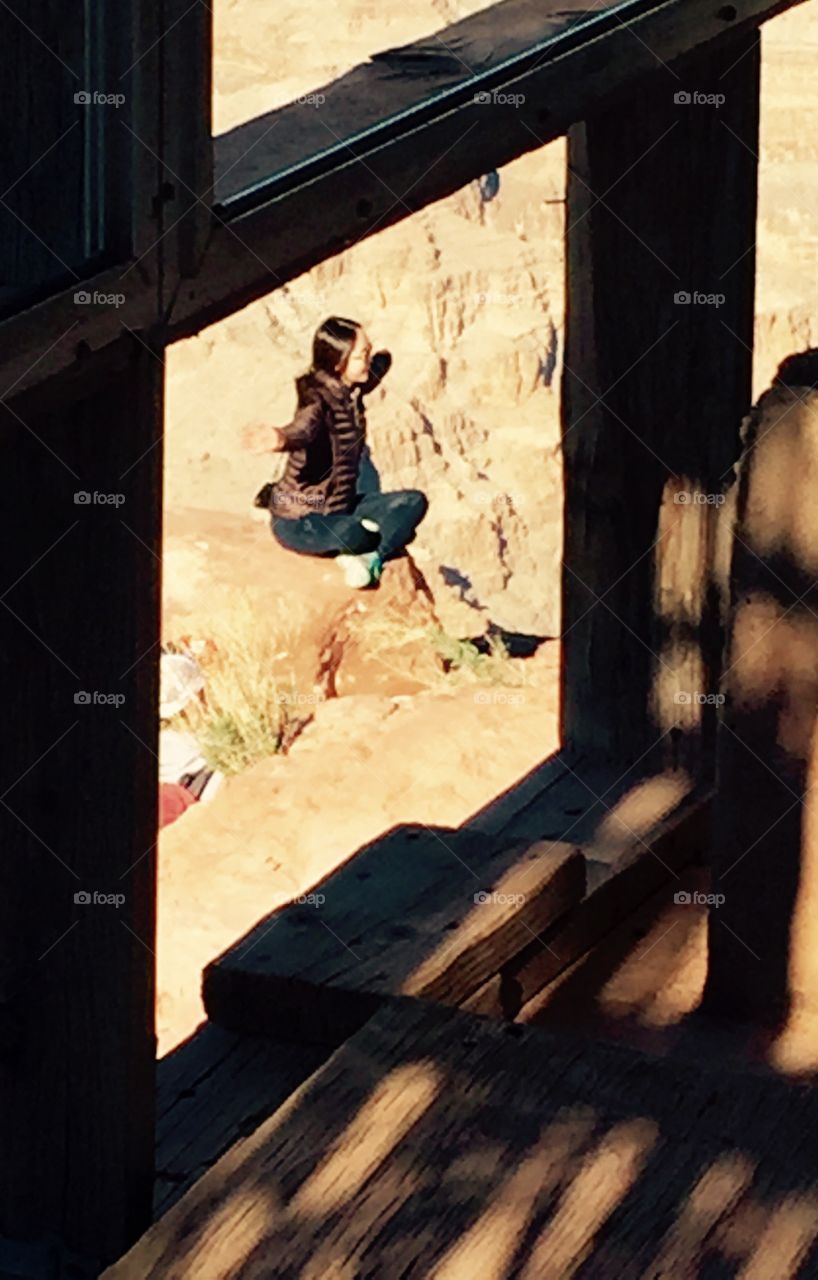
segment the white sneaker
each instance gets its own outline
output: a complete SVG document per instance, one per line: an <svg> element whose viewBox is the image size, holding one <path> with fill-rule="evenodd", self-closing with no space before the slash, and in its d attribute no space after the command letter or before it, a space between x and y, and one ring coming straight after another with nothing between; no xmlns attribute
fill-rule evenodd
<svg viewBox="0 0 818 1280"><path fill-rule="evenodd" d="M371 577L368 561L370 555L358 555L340 554L335 557L335 561L343 571L346 584L354 588L363 588L369 586Z"/></svg>
<svg viewBox="0 0 818 1280"><path fill-rule="evenodd" d="M354 588L366 588L379 579L382 567L380 557L377 552L370 552L359 555L339 555L335 557L336 562L342 569L347 585Z"/></svg>

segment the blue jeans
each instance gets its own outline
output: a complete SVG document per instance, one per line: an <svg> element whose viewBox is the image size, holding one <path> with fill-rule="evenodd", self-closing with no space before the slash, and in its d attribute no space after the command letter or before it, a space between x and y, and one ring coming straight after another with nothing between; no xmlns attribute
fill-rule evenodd
<svg viewBox="0 0 818 1280"><path fill-rule="evenodd" d="M272 532L279 543L287 549L302 554L316 556L355 555L377 550L384 561L395 556L415 537L416 529L428 510L428 500L421 491L409 489L390 492L359 495L353 513L334 513L323 515L314 512L295 519L272 516ZM363 517L379 524L379 531L368 530L360 523Z"/></svg>

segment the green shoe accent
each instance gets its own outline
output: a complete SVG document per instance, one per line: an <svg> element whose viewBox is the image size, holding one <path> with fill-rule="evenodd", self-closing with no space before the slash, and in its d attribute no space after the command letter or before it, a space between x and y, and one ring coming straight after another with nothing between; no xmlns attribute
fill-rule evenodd
<svg viewBox="0 0 818 1280"><path fill-rule="evenodd" d="M380 581L383 567L383 561L379 553L376 551L371 554L371 563L369 569L372 581L376 583Z"/></svg>

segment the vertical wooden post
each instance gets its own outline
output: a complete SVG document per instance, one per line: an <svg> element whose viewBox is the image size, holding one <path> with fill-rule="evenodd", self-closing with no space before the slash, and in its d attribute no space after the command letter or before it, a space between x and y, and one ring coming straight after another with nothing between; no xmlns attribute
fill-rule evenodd
<svg viewBox="0 0 818 1280"><path fill-rule="evenodd" d="M818 950L815 938L815 910L818 899L818 747L818 505L818 354L817 350L784 361L775 385L763 395L749 417L740 478L731 577L730 637L724 683L727 700L719 735L713 891L724 899L710 911L706 1007L717 1014L748 1019L769 1030L783 1024L792 1005L817 1004Z"/></svg>
<svg viewBox="0 0 818 1280"><path fill-rule="evenodd" d="M160 304L163 315L171 308L179 288L179 279L195 275L201 264L214 224L210 206L214 196L214 172L212 126L213 10L208 4L191 5L185 0L171 0L165 19L162 90L164 128L161 151L164 163L161 174L163 224L167 229L158 247L162 263L162 294Z"/></svg>
<svg viewBox="0 0 818 1280"><path fill-rule="evenodd" d="M659 760L703 770L712 768L715 705L720 658L721 628L714 566L719 505L737 454L740 421L750 402L758 132L759 33L748 31L717 41L651 78L643 89L574 128L569 135L566 346L563 384L566 490L563 595L564 664L563 735L566 742L604 756L633 760L655 745ZM723 95L718 106L693 95Z"/></svg>
<svg viewBox="0 0 818 1280"><path fill-rule="evenodd" d="M4 73L0 87L0 107L4 117L19 124L6 130L0 165L0 315L11 315L57 291L74 287L81 292L83 279L110 263L126 259L130 250L130 138L124 124L130 122L132 103L118 76L135 56L128 35L132 18L130 0L111 0L105 5L66 6L57 0L31 0L23 15L4 5L0 11L0 44L4 57Z"/></svg>
<svg viewBox="0 0 818 1280"><path fill-rule="evenodd" d="M91 390L57 399L16 401L1 409L4 488L0 545L0 665L5 694L0 754L0 1141L6 1171L0 1183L0 1236L34 1242L53 1237L75 1252L105 1263L120 1255L150 1222L154 1147L154 991L156 776L161 520L162 359L128 336L116 346L117 368L97 356Z"/></svg>

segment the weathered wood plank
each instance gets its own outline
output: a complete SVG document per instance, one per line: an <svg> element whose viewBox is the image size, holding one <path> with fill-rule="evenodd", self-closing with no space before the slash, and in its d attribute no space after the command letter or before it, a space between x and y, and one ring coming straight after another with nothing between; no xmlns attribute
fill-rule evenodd
<svg viewBox="0 0 818 1280"><path fill-rule="evenodd" d="M196 278L179 293L168 336L173 339L189 335L303 273L349 245L454 192L482 174L561 135L600 106L630 91L659 67L668 66L691 45L703 46L744 25L762 21L790 4L752 0L718 7L705 0L666 0L655 5L629 6L629 21L622 21L622 5L603 36L594 25L603 19L595 11L580 43L549 59L535 58L529 70L515 78L514 70L489 71L489 75L526 99L520 106L496 100L490 108L472 99L477 86L453 87L464 99L458 107L440 97L431 117L417 127L410 111L401 117L403 133L387 142L376 128L363 146L356 138L353 155L343 141L326 148L329 136L324 129L320 147L331 159L330 167L307 180L306 171L290 172L274 199L225 225L215 216L209 245ZM0 364L4 386L17 381L22 389L41 376L61 371L74 363L76 342L65 342L65 335L77 319L72 290L1 327ZM116 319L133 330L156 318L157 265L149 254L127 278L126 300ZM137 252L141 254L161 236L164 193L146 184L143 172L136 195L139 230ZM549 15L529 0L515 0L502 10L512 16L516 7L535 16L541 31L550 25L575 38L557 9ZM110 316L103 312L87 324L83 339L94 352L110 340ZM300 162L311 154L300 131L315 109L307 105L292 124L293 154ZM171 177L169 226L187 194L193 204L198 185L188 192ZM426 97L442 83L415 65L411 82ZM146 123L141 103L135 132L156 151L155 121ZM396 122L393 98L381 96L387 134ZM149 151L135 143L134 162L143 169L154 161ZM348 97L345 77L326 88L342 103ZM432 39L433 48L452 47L449 27ZM392 72L382 86L391 95L403 79ZM88 280L87 288L110 293L106 280ZM513 39L514 21L502 17L503 37ZM357 94L358 107L365 112L370 93ZM153 45L144 28L138 39L144 49ZM487 52L490 63L498 38L495 28ZM281 168L277 157L268 160L267 173ZM147 23L149 5L140 5L140 21ZM363 70L384 77L375 62ZM157 220L154 235L149 234L148 218ZM201 225L196 225L193 240L201 242ZM155 40L155 50L164 50L167 40ZM158 215L145 206L156 199ZM497 6L485 16L495 23Z"/></svg>
<svg viewBox="0 0 818 1280"><path fill-rule="evenodd" d="M253 1132L261 1122L269 1117L305 1079L325 1061L330 1050L315 1046L298 1045L231 1033L207 1023L188 1041L157 1064L156 1182L154 1188L154 1217L158 1217L177 1201L225 1152Z"/></svg>
<svg viewBox="0 0 818 1280"><path fill-rule="evenodd" d="M719 738L719 789L717 798L713 889L726 899L710 921L707 1005L723 1015L752 1019L770 1028L787 1019L795 1004L815 1005L818 957L815 941L815 910L818 875L816 817L816 723L818 716L818 520L815 495L818 484L818 350L790 357L745 421L745 448L741 463L732 568L728 658L723 689L727 697Z"/></svg>
<svg viewBox="0 0 818 1280"><path fill-rule="evenodd" d="M756 31L703 48L658 74L645 89L590 117L569 132L566 343L563 375L565 499L563 724L566 743L585 753L628 761L651 750L658 763L682 765L712 778L717 695L722 643L716 567L719 512L738 452L740 421L750 403L758 130L759 49ZM721 95L721 104L675 101L677 93ZM732 217L724 218L723 190L730 189Z"/></svg>
<svg viewBox="0 0 818 1280"><path fill-rule="evenodd" d="M791 1250L793 1276L815 1239L818 1184L812 1152L818 1121L815 1091L768 1075L724 1071L721 1062L652 1059L631 1049L500 1024L416 1001L383 1009L238 1149L228 1153L103 1279L184 1280L205 1272L215 1280L289 1276L353 1275L359 1280L396 1275L409 1279L562 1280L566 1277L700 1275L714 1262L712 1228L729 1217L741 1196L752 1200L753 1217L745 1216L739 1256L748 1268L766 1254L779 1209L800 1210L802 1229ZM705 1211L709 1229L695 1234Z"/></svg>
<svg viewBox="0 0 818 1280"><path fill-rule="evenodd" d="M276 912L204 971L203 996L209 1018L226 1027L334 1044L356 1029L382 1001L412 993L459 1004L532 937L584 897L585 869L583 857L572 845L493 842L480 832L399 828L360 853L314 891L326 901L286 907Z"/></svg>
<svg viewBox="0 0 818 1280"><path fill-rule="evenodd" d="M204 981L206 1007L212 1020L231 1028L336 1043L351 1033L387 998L411 994L513 1018L525 1002L612 927L618 912L629 910L700 852L706 837L706 818L692 780L684 771L649 777L605 765L568 767L568 757L556 757L567 766L536 801L523 791L524 809L494 811L503 833L490 842L482 831L397 830L365 849L316 891L327 898L320 908L291 906L275 913L206 970ZM498 896L477 904L474 893L487 890Z"/></svg>
<svg viewBox="0 0 818 1280"><path fill-rule="evenodd" d="M406 45L378 51L336 81L309 89L316 99L289 104L244 123L214 139L217 201L239 211L279 192L282 174L297 168L302 181L327 168L327 149L337 152L356 140L347 157L372 146L374 133L380 146L406 130L470 100L480 91L490 93L513 80L514 90L530 97L525 73L616 31L622 20L623 6L615 0L605 0L589 12L583 0L565 0L558 5L536 0L504 0ZM637 0L625 6L634 22L646 6Z"/></svg>
<svg viewBox="0 0 818 1280"><path fill-rule="evenodd" d="M511 788L469 817L468 826L476 832L481 832L488 836L508 836L517 829L515 825L520 816L528 807L541 805L548 791L558 783L563 788L571 772L580 769L583 762L578 754L560 750L553 756L539 764Z"/></svg>
<svg viewBox="0 0 818 1280"><path fill-rule="evenodd" d="M29 0L25 21L6 5L0 15L0 45L4 53L4 73L0 95L3 117L17 125L4 131L0 179L0 318L15 312L55 290L79 282L85 263L93 257L98 268L101 248L95 208L88 208L89 202L96 203L98 171L94 163L97 141L103 137L110 142L115 123L115 111L75 102L77 91L106 91L103 83L84 84L88 68L98 73L99 55L92 16L80 10L70 23L62 20L63 6L52 0Z"/></svg>
<svg viewBox="0 0 818 1280"><path fill-rule="evenodd" d="M95 394L35 412L18 400L0 410L5 488L0 545L0 658L7 714L15 729L0 742L0 877L0 1025L2 1032L0 1147L12 1175L0 1181L2 1234L21 1239L55 1237L80 1254L106 1261L143 1230L151 1211L155 1090L154 986L156 774L160 584L163 368L159 356L124 338L125 364L115 373L100 369Z"/></svg>
<svg viewBox="0 0 818 1280"><path fill-rule="evenodd" d="M584 900L507 962L493 978L463 1004L475 1013L524 1021L535 1016L547 995L549 984L605 937L624 917L690 862L707 858L710 847L711 800L706 796L692 791L668 817L658 818L651 830L641 829L638 839L624 839L617 857L614 845L603 844L594 852L593 843L586 848L588 893Z"/></svg>
<svg viewBox="0 0 818 1280"><path fill-rule="evenodd" d="M395 109L408 76L383 61L372 63L319 90L340 110L353 102L363 124L358 132L351 116L331 136L321 124L322 111L310 106L283 107L268 141L275 141L275 155L267 155L267 174L278 175L252 197L260 204L216 227L200 274L180 296L170 323L173 338L188 335L302 273L351 244L456 191L492 167L501 166L563 134L578 121L604 110L622 94L639 95L639 113L650 119L649 92L641 93L641 82L659 74L662 93L669 102L680 83L666 68L683 53L762 20L773 11L761 0L737 0L735 5L717 7L704 0L667 0L663 3L586 9L584 24L576 24L530 0L512 0L465 21L490 32L476 39L470 54L487 72L450 87L463 71L451 68L452 35L448 27L427 42L421 60L405 55L418 93L417 108ZM547 29L549 22L563 27L563 37L545 50L532 50L533 31ZM494 50L514 46L516 25L525 33L519 62L496 63ZM369 128L368 101L376 103L381 123ZM282 148L297 162L297 168L282 169ZM490 107L474 95L499 90ZM631 289L633 275L622 276L621 289ZM616 130L616 152L621 155L622 131ZM524 96L522 102L501 98L501 93ZM264 143L258 149L243 145L248 161ZM239 134L230 143L239 149Z"/></svg>

